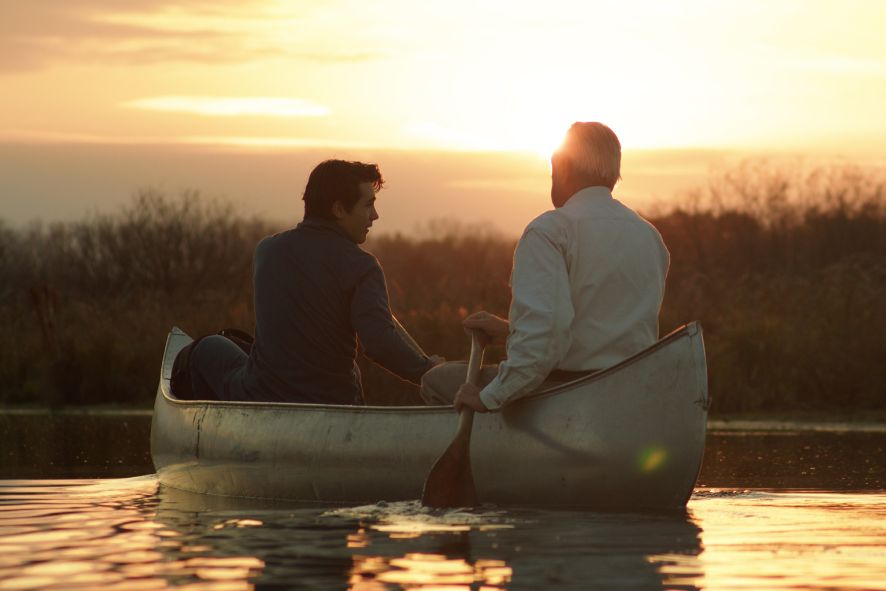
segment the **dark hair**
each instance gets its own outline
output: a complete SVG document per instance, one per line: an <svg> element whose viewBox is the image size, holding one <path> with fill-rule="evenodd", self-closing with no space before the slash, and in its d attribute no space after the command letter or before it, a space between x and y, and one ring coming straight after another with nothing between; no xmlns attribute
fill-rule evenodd
<svg viewBox="0 0 886 591"><path fill-rule="evenodd" d="M328 219L333 219L332 206L335 201L340 201L349 212L360 198L359 187L361 183L371 182L376 191L380 190L384 183L382 176L377 165L353 161L333 160L326 160L315 167L310 175L304 192L303 199L305 203L305 216L317 216Z"/></svg>

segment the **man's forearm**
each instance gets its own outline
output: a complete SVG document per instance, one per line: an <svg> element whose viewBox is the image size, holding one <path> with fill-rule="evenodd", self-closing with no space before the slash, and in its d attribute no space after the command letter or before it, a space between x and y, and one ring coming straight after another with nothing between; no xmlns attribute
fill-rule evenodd
<svg viewBox="0 0 886 591"><path fill-rule="evenodd" d="M416 384L420 384L421 376L432 367L433 363L430 358L416 351L400 334L392 324L387 329L370 335L358 334L366 356L389 371L401 378Z"/></svg>
<svg viewBox="0 0 886 591"><path fill-rule="evenodd" d="M507 360L500 365L498 374L480 393L480 398L485 406L490 409L497 409L531 393L543 382L547 374L527 368L512 367L507 365Z"/></svg>

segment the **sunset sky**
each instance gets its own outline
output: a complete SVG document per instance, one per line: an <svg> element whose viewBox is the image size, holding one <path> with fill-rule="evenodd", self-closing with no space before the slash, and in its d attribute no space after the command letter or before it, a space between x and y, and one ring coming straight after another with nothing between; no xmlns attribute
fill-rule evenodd
<svg viewBox="0 0 886 591"><path fill-rule="evenodd" d="M404 207L419 217L446 215L445 201L458 194L452 218L480 200L482 218L493 217L510 192L521 202L536 194L538 202L520 209L502 228L508 230L546 208L547 156L572 120L600 120L618 132L625 150L625 195L666 197L733 153L772 152L877 159L886 157L886 2L857 0L630 1L530 2L451 0L446 2L233 0L0 0L0 214L12 222L38 217L73 217L111 202L122 203L137 187L195 188L252 205L247 208L270 215L299 214L298 198L311 165L328 156L377 159L387 174L393 231L416 221L401 214Z"/></svg>

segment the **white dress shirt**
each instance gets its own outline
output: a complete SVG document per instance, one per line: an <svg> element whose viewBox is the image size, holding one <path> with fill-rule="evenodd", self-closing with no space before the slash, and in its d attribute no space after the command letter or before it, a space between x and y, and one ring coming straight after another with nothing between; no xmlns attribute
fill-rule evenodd
<svg viewBox="0 0 886 591"><path fill-rule="evenodd" d="M658 339L658 316L664 293L669 254L657 230L635 212L614 198L607 187L595 186L578 191L562 207L542 214L528 225L516 248L511 279L512 301L509 313L510 331L507 342L507 359L500 364L498 374L481 392L480 397L486 407L494 410L535 390L553 369L577 371L609 367L653 344Z"/></svg>

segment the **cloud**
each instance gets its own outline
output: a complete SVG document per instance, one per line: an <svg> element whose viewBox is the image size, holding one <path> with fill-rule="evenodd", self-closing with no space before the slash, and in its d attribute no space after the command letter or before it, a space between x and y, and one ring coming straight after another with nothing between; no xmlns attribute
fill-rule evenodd
<svg viewBox="0 0 886 591"><path fill-rule="evenodd" d="M375 150L381 148L377 142L369 142L344 138L340 139L325 137L198 135L180 136L158 135L154 136L110 135L98 135L37 131L20 129L18 130L0 130L0 147L7 145L56 146L79 145L135 147L142 146L192 146L215 150L221 149L235 151L246 149L261 151L270 151L292 149L321 148Z"/></svg>
<svg viewBox="0 0 886 591"><path fill-rule="evenodd" d="M161 96L134 100L123 103L123 107L167 112L188 113L206 116L225 117L253 116L274 117L319 117L328 115L331 111L326 107L303 99L268 97L222 97L200 96Z"/></svg>
<svg viewBox="0 0 886 591"><path fill-rule="evenodd" d="M275 12L273 3L263 0L116 0L27 0L0 0L0 72L28 71L45 67L61 62L85 64L134 64L139 65L181 62L210 64L239 63L263 59L280 58L328 62L364 61L378 57L379 52L361 49L321 51L307 41L299 43L301 29L310 29L307 20L299 17L300 8L296 5L285 16ZM284 38L273 34L274 26L292 28L294 35Z"/></svg>

